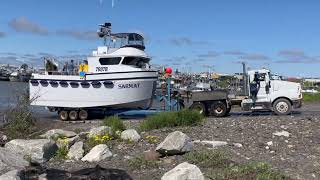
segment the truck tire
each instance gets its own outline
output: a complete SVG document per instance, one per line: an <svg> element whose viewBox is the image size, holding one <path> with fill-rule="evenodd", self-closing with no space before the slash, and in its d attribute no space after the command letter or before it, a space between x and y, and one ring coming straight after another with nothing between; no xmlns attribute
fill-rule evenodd
<svg viewBox="0 0 320 180"><path fill-rule="evenodd" d="M69 112L69 116L70 120L72 120L73 121L78 119L78 112L74 110L73 110Z"/></svg>
<svg viewBox="0 0 320 180"><path fill-rule="evenodd" d="M200 113L201 115L206 116L207 112L206 114L206 108L204 104L200 102L197 102L193 103L190 107L190 109L196 111Z"/></svg>
<svg viewBox="0 0 320 180"><path fill-rule="evenodd" d="M79 112L79 116L78 114L80 120L87 120L88 118L88 111L84 110L80 110Z"/></svg>
<svg viewBox="0 0 320 180"><path fill-rule="evenodd" d="M58 113L60 120L65 121L67 121L69 117L69 113L67 111L63 110L59 111Z"/></svg>
<svg viewBox="0 0 320 180"><path fill-rule="evenodd" d="M228 111L227 107L225 103L221 101L215 101L217 102L213 102L210 108L210 111L211 115L215 116L216 117L223 117L227 115L227 111Z"/></svg>
<svg viewBox="0 0 320 180"><path fill-rule="evenodd" d="M292 109L292 106L290 102L289 101L289 100L282 98L281 98L277 100L273 103L273 108L275 113L280 116L285 115L291 114L290 113Z"/></svg>

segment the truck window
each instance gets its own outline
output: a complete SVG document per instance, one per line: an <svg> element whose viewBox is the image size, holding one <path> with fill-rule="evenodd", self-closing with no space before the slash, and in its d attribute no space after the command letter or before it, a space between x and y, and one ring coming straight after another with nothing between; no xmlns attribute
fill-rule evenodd
<svg viewBox="0 0 320 180"><path fill-rule="evenodd" d="M267 74L264 73L262 73L258 75L259 80L261 81L265 81L265 75Z"/></svg>
<svg viewBox="0 0 320 180"><path fill-rule="evenodd" d="M100 58L99 61L101 65L118 65L120 63L121 59L121 57L114 57L110 58Z"/></svg>

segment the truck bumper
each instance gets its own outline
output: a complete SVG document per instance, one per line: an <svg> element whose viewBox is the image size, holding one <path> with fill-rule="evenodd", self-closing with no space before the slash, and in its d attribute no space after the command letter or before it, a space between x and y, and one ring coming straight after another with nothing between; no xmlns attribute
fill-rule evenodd
<svg viewBox="0 0 320 180"><path fill-rule="evenodd" d="M302 99L296 99L298 100L294 100L292 101L293 105L293 108L301 108L302 106Z"/></svg>

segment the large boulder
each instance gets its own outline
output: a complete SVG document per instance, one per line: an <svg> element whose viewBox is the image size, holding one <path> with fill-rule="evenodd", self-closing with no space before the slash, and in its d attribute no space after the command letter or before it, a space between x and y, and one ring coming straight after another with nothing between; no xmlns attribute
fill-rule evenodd
<svg viewBox="0 0 320 180"><path fill-rule="evenodd" d="M21 169L22 169L25 167L30 165L30 163L26 160L24 159L23 155L19 154L14 151L4 148L0 148L0 169L0 173L6 170Z"/></svg>
<svg viewBox="0 0 320 180"><path fill-rule="evenodd" d="M111 135L112 133L112 129L110 127L106 126L101 126L99 127L91 128L89 134L88 132L88 137L91 138L95 137L96 136L103 136L107 134Z"/></svg>
<svg viewBox="0 0 320 180"><path fill-rule="evenodd" d="M193 149L193 144L190 138L185 134L179 131L177 131L170 133L165 139L165 140L158 145L156 149L159 153L166 155L173 155L180 154L191 151L192 147Z"/></svg>
<svg viewBox="0 0 320 180"><path fill-rule="evenodd" d="M202 173L199 168L195 165L185 162L178 165L174 168L166 173L162 176L161 180L204 180L204 177Z"/></svg>
<svg viewBox="0 0 320 180"><path fill-rule="evenodd" d="M19 180L23 179L21 177L21 171L17 170L13 170L11 171L10 171L0 176L0 180Z"/></svg>
<svg viewBox="0 0 320 180"><path fill-rule="evenodd" d="M103 144L99 144L90 150L91 151L80 160L84 161L93 162L98 162L102 160L104 160L110 157L112 157L112 154L107 145Z"/></svg>
<svg viewBox="0 0 320 180"><path fill-rule="evenodd" d="M46 133L40 136L40 137L44 138L53 139L51 138L56 138L60 136L68 138L75 137L77 134L76 133L72 131L68 131L60 129L53 129L46 132Z"/></svg>
<svg viewBox="0 0 320 180"><path fill-rule="evenodd" d="M36 139L30 140L17 139L13 140L9 141L11 142L6 143L5 148L14 152L16 152L22 155L26 158L27 157L31 162L36 163L42 163L47 161L51 159L55 154L58 148L55 142L51 140L47 139Z"/></svg>
<svg viewBox="0 0 320 180"><path fill-rule="evenodd" d="M141 137L136 130L132 129L130 129L123 131L121 134L121 139L130 141L137 142L141 139Z"/></svg>
<svg viewBox="0 0 320 180"><path fill-rule="evenodd" d="M68 159L79 160L82 158L83 158L84 153L83 146L83 142L77 142L73 145L72 145L67 155Z"/></svg>

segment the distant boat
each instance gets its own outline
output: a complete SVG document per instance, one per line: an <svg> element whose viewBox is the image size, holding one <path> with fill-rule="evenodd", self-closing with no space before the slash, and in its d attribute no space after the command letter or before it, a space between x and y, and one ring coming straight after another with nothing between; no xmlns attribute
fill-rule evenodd
<svg viewBox="0 0 320 180"><path fill-rule="evenodd" d="M0 81L9 81L10 80L9 77L9 73L4 70L0 70Z"/></svg>
<svg viewBox="0 0 320 180"><path fill-rule="evenodd" d="M20 81L19 75L18 72L14 72L10 74L9 78L11 82L16 82Z"/></svg>

